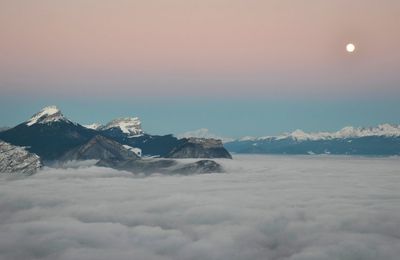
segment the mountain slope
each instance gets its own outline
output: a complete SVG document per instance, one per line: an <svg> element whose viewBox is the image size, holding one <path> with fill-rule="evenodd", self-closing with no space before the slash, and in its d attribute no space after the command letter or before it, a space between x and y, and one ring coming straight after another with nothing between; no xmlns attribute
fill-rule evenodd
<svg viewBox="0 0 400 260"><path fill-rule="evenodd" d="M99 135L98 134L86 143L69 151L62 156L60 160L64 161L81 160L92 160L113 161L111 162L120 161L124 161L138 159L140 158L137 155L119 143L115 141Z"/></svg>
<svg viewBox="0 0 400 260"><path fill-rule="evenodd" d="M3 132L11 128L7 127L0 127L0 132Z"/></svg>
<svg viewBox="0 0 400 260"><path fill-rule="evenodd" d="M22 173L28 175L34 174L41 166L40 158L35 154L30 153L22 147L17 147L2 141L0 141L0 173Z"/></svg>

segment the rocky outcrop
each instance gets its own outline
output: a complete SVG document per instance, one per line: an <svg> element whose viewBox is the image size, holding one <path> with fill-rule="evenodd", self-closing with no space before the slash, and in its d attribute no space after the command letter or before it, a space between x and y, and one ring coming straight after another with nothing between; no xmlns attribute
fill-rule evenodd
<svg viewBox="0 0 400 260"><path fill-rule="evenodd" d="M75 148L66 153L61 159L61 164L71 161L97 160L96 166L105 167L137 173L150 174L154 173L171 174L188 174L201 173L222 172L222 167L215 162L206 160L193 163L185 163L170 159L150 158L142 159L125 146L115 141L102 136L98 135L82 146Z"/></svg>
<svg viewBox="0 0 400 260"><path fill-rule="evenodd" d="M22 147L14 146L5 142L0 141L0 173L21 173L27 175L31 175L37 172L37 170L41 168L41 164L40 159L36 154L30 153Z"/></svg>
<svg viewBox="0 0 400 260"><path fill-rule="evenodd" d="M212 173L218 173L223 172L223 169L221 165L214 161L210 160L201 160L196 162L187 164L174 170L173 172L175 173L184 174L193 174Z"/></svg>
<svg viewBox="0 0 400 260"><path fill-rule="evenodd" d="M97 166L107 167L131 172L137 174L146 174L146 175L155 173L166 174L170 175L173 174L189 175L194 174L217 173L223 172L223 167L215 161L209 160L201 160L196 162L190 163L185 163L179 162L175 160L169 159L156 159L152 159L136 160L132 160L116 162L102 160L97 163Z"/></svg>
<svg viewBox="0 0 400 260"><path fill-rule="evenodd" d="M138 160L140 157L136 155L136 154L119 143L115 141L99 135L97 135L91 139L91 140L84 144L67 152L64 156L61 157L61 161L73 161L92 160L96 160L103 161L109 163L116 163L130 161Z"/></svg>
<svg viewBox="0 0 400 260"><path fill-rule="evenodd" d="M180 144L173 149L166 157L171 158L227 158L232 159L230 154L224 147L221 140L214 139L198 138L182 138Z"/></svg>

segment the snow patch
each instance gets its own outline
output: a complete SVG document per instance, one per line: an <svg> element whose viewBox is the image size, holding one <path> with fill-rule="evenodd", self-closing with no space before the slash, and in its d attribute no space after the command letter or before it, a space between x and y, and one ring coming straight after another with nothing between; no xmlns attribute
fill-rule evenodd
<svg viewBox="0 0 400 260"><path fill-rule="evenodd" d="M99 130L102 126L102 124L96 123L92 123L94 124L84 125L83 125L85 128L95 130Z"/></svg>
<svg viewBox="0 0 400 260"><path fill-rule="evenodd" d="M128 145L123 145L124 148L130 151L135 153L137 156L142 157L142 150L140 148L132 147Z"/></svg>
<svg viewBox="0 0 400 260"><path fill-rule="evenodd" d="M143 133L143 131L141 127L141 122L138 117L130 117L126 118L119 118L112 121L100 129L105 130L106 130L114 128L119 128L122 132L131 136L134 135L139 135Z"/></svg>
<svg viewBox="0 0 400 260"><path fill-rule="evenodd" d="M52 122L67 121L65 122L69 121L64 117L59 109L55 106L49 106L44 108L33 116L33 117L26 122L26 126L31 126L35 124L44 124Z"/></svg>

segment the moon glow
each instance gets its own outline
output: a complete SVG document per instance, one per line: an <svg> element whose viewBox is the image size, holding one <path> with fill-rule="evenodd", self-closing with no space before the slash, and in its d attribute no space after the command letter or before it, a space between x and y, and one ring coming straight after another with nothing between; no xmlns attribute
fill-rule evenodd
<svg viewBox="0 0 400 260"><path fill-rule="evenodd" d="M353 53L354 52L356 47L355 46L353 43L348 43L346 46L346 51L350 53Z"/></svg>

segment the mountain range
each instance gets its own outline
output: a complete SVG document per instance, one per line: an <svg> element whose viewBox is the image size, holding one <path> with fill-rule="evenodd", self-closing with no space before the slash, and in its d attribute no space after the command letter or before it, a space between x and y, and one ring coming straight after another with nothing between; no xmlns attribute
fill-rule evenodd
<svg viewBox="0 0 400 260"><path fill-rule="evenodd" d="M381 124L376 127L346 127L336 132L325 132L307 133L301 130L276 136L256 137L246 137L231 141L226 142L224 145L230 152L239 153L281 154L316 154L375 155L379 156L400 155L400 125Z"/></svg>
<svg viewBox="0 0 400 260"><path fill-rule="evenodd" d="M193 138L183 138L179 139L171 135L166 135L162 136L147 134L142 130L140 121L137 117L127 118L118 118L103 126L98 124L86 126L81 125L66 118L58 108L54 106L50 106L44 108L26 121L14 127L0 132L0 139L15 146L25 147L26 150L39 156L44 161L50 161L59 160L72 151L80 152L78 148L87 144L97 136L103 137L101 144L107 143L103 139L108 139L114 142L105 149L104 145L102 146L105 150L109 149L116 144L124 146L121 149L137 152L140 157L142 155L147 156L173 158L231 158L230 154L226 150L221 142L217 140ZM196 149L188 150L189 146Z"/></svg>
<svg viewBox="0 0 400 260"><path fill-rule="evenodd" d="M26 121L14 127L1 129L0 134L0 139L3 143L0 152L7 156L1 159L5 166L15 156L22 158L40 158L40 163L46 165L73 160L97 160L98 165L127 170L137 169L144 170L154 170L158 167L166 172L172 172L171 167L175 167L174 159L183 158L232 158L230 152L236 153L265 154L307 154L372 155L383 156L400 155L400 125L383 124L376 127L346 127L336 132L323 132L307 133L301 130L276 136L254 137L245 137L238 139L224 138L211 134L206 128L185 133L178 138L171 134L163 135L152 135L145 132L142 128L140 119L136 117L118 118L104 125L99 124L81 125L66 118L56 106L50 106L44 108ZM184 166L185 170L195 167L206 167L210 169L220 169L218 165L206 161L197 164ZM163 160L145 161L141 160L141 157L165 158ZM14 156L13 151L18 152Z"/></svg>

